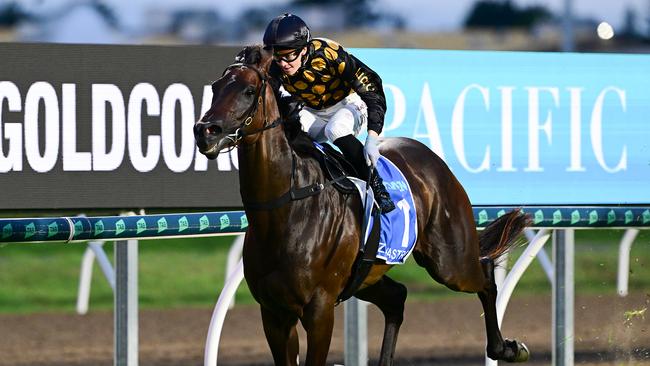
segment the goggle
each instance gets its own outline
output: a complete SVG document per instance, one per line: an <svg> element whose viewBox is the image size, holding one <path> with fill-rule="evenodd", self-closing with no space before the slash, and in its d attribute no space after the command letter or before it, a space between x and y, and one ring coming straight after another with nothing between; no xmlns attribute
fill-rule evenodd
<svg viewBox="0 0 650 366"><path fill-rule="evenodd" d="M273 52L273 59L277 62L283 61L289 63L293 62L294 61L300 56L300 51L301 53L302 49L297 49L290 52L281 53L277 52Z"/></svg>

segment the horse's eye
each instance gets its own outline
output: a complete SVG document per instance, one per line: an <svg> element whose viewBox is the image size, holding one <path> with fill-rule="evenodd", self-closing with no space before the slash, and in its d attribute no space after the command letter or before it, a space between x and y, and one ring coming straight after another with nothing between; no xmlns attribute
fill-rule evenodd
<svg viewBox="0 0 650 366"><path fill-rule="evenodd" d="M247 88L245 92L245 95L248 96L254 96L256 94L256 90L253 88Z"/></svg>

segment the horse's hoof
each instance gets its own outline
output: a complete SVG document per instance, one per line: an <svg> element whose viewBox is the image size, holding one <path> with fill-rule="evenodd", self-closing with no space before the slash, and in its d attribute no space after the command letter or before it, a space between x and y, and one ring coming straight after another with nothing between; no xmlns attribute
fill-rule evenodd
<svg viewBox="0 0 650 366"><path fill-rule="evenodd" d="M509 362L526 362L529 358L530 353L527 347L524 343L519 341L506 339L505 341L506 349L506 353L504 361Z"/></svg>

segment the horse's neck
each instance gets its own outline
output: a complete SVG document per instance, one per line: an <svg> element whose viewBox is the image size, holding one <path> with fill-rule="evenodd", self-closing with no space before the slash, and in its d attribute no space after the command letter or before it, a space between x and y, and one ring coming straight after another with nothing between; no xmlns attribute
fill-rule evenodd
<svg viewBox="0 0 650 366"><path fill-rule="evenodd" d="M278 127L262 132L255 144L245 145L239 149L239 160L240 188L243 199L250 202L269 202L285 193L290 187L292 168L292 151L282 129Z"/></svg>

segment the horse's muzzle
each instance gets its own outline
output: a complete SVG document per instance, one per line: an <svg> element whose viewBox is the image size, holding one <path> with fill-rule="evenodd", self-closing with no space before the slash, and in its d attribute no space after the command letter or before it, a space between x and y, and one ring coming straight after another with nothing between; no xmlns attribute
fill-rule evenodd
<svg viewBox="0 0 650 366"><path fill-rule="evenodd" d="M216 136L223 133L223 129L218 125L219 121L214 122L210 121L211 122L206 122L198 121L194 126L194 134L197 141L201 138L206 138L212 136Z"/></svg>
<svg viewBox="0 0 650 366"><path fill-rule="evenodd" d="M224 147L220 142L224 139L225 135L223 129L220 125L220 121L214 121L206 122L198 121L193 127L195 140L200 152L210 159L214 159Z"/></svg>

